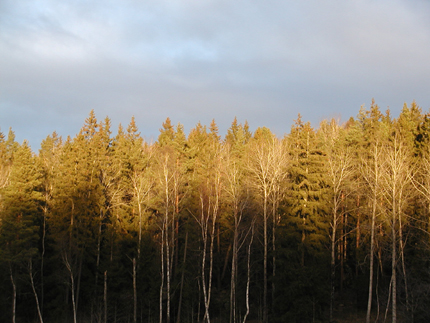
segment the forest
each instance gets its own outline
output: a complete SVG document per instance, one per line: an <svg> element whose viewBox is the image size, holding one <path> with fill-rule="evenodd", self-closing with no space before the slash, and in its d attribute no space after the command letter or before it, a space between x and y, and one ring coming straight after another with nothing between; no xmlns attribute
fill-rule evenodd
<svg viewBox="0 0 430 323"><path fill-rule="evenodd" d="M247 122L233 121L225 136L220 136L215 120L208 126L198 123L187 135L182 124L173 125L169 118L163 123L156 142L148 142L142 137L133 117L125 129L121 125L113 135L109 117L100 122L92 110L76 137L62 138L54 132L45 138L35 153L26 141L17 143L14 132L0 133L0 322L91 322L228 323L285 322L430 322L430 278L430 113L424 113L416 103L405 104L397 118L391 116L389 110L383 112L373 100L370 108L361 107L357 115L343 124L336 120L324 120L315 129L299 115L284 137L278 137L264 126L251 131Z"/></svg>

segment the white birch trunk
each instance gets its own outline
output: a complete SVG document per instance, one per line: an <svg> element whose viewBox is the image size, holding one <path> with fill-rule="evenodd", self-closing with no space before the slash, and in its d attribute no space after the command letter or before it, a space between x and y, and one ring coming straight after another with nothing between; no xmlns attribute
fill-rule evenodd
<svg viewBox="0 0 430 323"><path fill-rule="evenodd" d="M40 305L38 295L35 288L33 276L32 269L32 261L30 258L29 263L29 272L31 285L33 292L35 298L38 315L40 323L43 323L43 319Z"/></svg>

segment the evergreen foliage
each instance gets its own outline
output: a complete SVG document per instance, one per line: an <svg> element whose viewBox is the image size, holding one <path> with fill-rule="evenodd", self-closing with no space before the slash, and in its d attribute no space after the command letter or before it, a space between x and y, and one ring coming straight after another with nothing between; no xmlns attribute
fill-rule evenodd
<svg viewBox="0 0 430 323"><path fill-rule="evenodd" d="M134 118L113 136L109 117L99 122L92 110L76 137L64 140L54 132L43 141L36 156L26 142L18 144L11 129L7 136L0 132L0 321L5 322L199 322L287 322L368 321L387 316L387 321L425 322L430 319L426 306L430 300L430 245L430 183L429 116L414 102L404 106L398 118L382 113L374 101L369 109L362 107L357 116L342 125L333 120L323 122L315 129L299 115L286 137L279 138L264 126L251 132L247 123L241 124L235 118L223 139L214 120L208 127L199 123L187 135L182 124L173 125L167 117L155 143L146 142L141 136Z"/></svg>

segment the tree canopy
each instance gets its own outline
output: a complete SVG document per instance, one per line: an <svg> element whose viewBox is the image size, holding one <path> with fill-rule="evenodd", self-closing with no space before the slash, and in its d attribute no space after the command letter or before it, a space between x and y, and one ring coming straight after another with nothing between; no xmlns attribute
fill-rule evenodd
<svg viewBox="0 0 430 323"><path fill-rule="evenodd" d="M430 300L430 181L429 116L415 102L404 106L396 119L387 111L383 114L374 101L369 109L363 107L343 125L336 120L324 120L316 127L298 117L287 134L278 138L267 126L251 131L247 122L241 123L235 118L224 136L220 135L215 120L208 126L198 123L187 135L182 124L173 125L169 117L162 125L156 142L145 142L134 119L113 134L109 117L100 122L92 110L76 137L63 139L54 132L43 141L37 154L25 143L16 143L14 131L0 135L0 321L5 322L178 322L274 322L375 321L381 318L395 322L422 322L430 320L427 305Z"/></svg>

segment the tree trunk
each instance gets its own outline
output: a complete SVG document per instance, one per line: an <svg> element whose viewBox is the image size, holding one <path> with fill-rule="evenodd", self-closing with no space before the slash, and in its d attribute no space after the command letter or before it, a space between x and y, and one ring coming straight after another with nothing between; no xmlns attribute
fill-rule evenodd
<svg viewBox="0 0 430 323"><path fill-rule="evenodd" d="M215 225L217 217L218 207L218 195L216 198L216 203L214 206L212 217L212 230L211 234L210 253L210 260L208 288L208 303L207 307L208 311L209 311L209 307L211 297L212 285L213 265L213 256L215 237L215 229L216 225ZM210 323L209 316L209 312L208 313L208 317L207 315L208 323Z"/></svg>
<svg viewBox="0 0 430 323"><path fill-rule="evenodd" d="M275 300L275 288L276 268L276 233L277 221L276 217L277 213L277 202L279 199L277 195L277 191L275 188L275 190L272 203L272 297L271 301L272 307L272 313L274 312Z"/></svg>
<svg viewBox="0 0 430 323"><path fill-rule="evenodd" d="M132 260L133 266L133 301L134 299L133 308L133 322L136 323L137 323L137 288L136 277L137 273L136 266L136 260L135 256Z"/></svg>
<svg viewBox="0 0 430 323"><path fill-rule="evenodd" d="M161 253L161 279L159 295L159 323L163 323L163 299L164 279L165 275L164 264L164 242L165 226L164 221L163 219L161 234L162 234L161 241L161 250L160 255Z"/></svg>
<svg viewBox="0 0 430 323"><path fill-rule="evenodd" d="M205 312L203 320L210 321L209 314L209 307L208 294L206 286L206 256L207 252L208 232L208 226L209 214L205 220L205 215L204 200L202 196L200 197L201 205L201 224L202 228L203 250L201 267L202 283L202 287L204 300Z"/></svg>
<svg viewBox="0 0 430 323"><path fill-rule="evenodd" d="M16 295L17 297L16 285L14 280L12 268L11 264L9 264L10 273L10 277L13 289L12 307L12 322L15 323L16 321Z"/></svg>
<svg viewBox="0 0 430 323"><path fill-rule="evenodd" d="M395 323L397 322L397 297L396 266L396 231L395 227L396 223L396 215L395 208L393 212L392 229L392 322Z"/></svg>
<svg viewBox="0 0 430 323"><path fill-rule="evenodd" d="M238 232L236 214L235 215L235 224L233 238L232 264L231 265L231 280L230 285L231 283L230 290L230 323L236 323L236 281L237 255L238 251L237 248Z"/></svg>
<svg viewBox="0 0 430 323"><path fill-rule="evenodd" d="M185 271L186 261L187 250L188 238L188 231L186 231L185 244L184 250L183 265L183 269L181 275L180 292L178 306L177 320L176 323L180 323L181 319L181 313L182 299L184 280Z"/></svg>
<svg viewBox="0 0 430 323"><path fill-rule="evenodd" d="M100 211L99 223L98 228L97 247L96 265L95 282L95 288L94 292L96 296L97 295L98 285L99 267L100 261L101 247L102 229L103 215L103 211Z"/></svg>
<svg viewBox="0 0 430 323"><path fill-rule="evenodd" d="M108 319L107 314L107 270L105 270L104 275L104 323L107 323Z"/></svg>
<svg viewBox="0 0 430 323"><path fill-rule="evenodd" d="M334 197L333 219L332 227L331 244L331 283L330 304L330 311L329 318L330 322L333 322L333 309L334 305L335 283L335 258L336 240L337 218L337 204L336 197Z"/></svg>
<svg viewBox="0 0 430 323"><path fill-rule="evenodd" d="M359 265L359 256L360 238L360 233L361 235L360 226L360 209L359 211L360 203L360 196L357 196L357 215L356 234L356 268L355 266L356 272L356 279L358 276L358 272L359 268L358 263Z"/></svg>
<svg viewBox="0 0 430 323"><path fill-rule="evenodd" d="M48 211L48 207L46 205L43 209L43 222L42 243L41 264L41 311L43 314L44 302L44 260L46 248L45 249L46 235L46 220ZM47 195L45 195L45 202L47 203L48 199Z"/></svg>
<svg viewBox="0 0 430 323"><path fill-rule="evenodd" d="M82 274L83 255L83 253L84 253L82 250L82 254L79 258L79 264L78 275L78 279L75 294L76 303L75 305L76 311L76 315L78 310L80 291L80 286Z"/></svg>
<svg viewBox="0 0 430 323"><path fill-rule="evenodd" d="M343 285L345 278L344 272L345 262L347 258L347 249L348 245L347 238L347 233L346 235L348 224L348 213L347 215L343 209L342 213L344 218L343 235L343 253L341 269L340 291L341 295L343 292Z"/></svg>
<svg viewBox="0 0 430 323"><path fill-rule="evenodd" d="M376 209L377 201L375 196L373 200L372 214L371 233L370 257L369 274L369 285L368 300L366 318L366 323L370 323L371 308L372 304L373 288L373 284L374 262L374 257L375 241L374 243L375 235L375 229Z"/></svg>
<svg viewBox="0 0 430 323"><path fill-rule="evenodd" d="M250 311L249 304L249 299L250 279L250 265L251 251L251 247L253 242L254 234L254 223L253 221L251 228L251 236L250 241L248 246L247 259L247 277L246 296L246 312L243 319L243 323L245 323Z"/></svg>
<svg viewBox="0 0 430 323"><path fill-rule="evenodd" d="M38 314L39 319L40 323L43 323L43 320L40 306L39 301L38 295L35 288L33 276L32 269L32 261L30 258L29 263L29 272L31 285L35 298Z"/></svg>
<svg viewBox="0 0 430 323"><path fill-rule="evenodd" d="M170 247L168 219L168 215L166 213L166 232L165 241L166 247L165 245L166 257L166 295L167 299L166 310L166 323L170 323L170 293L171 271L171 264L170 251Z"/></svg>
<svg viewBox="0 0 430 323"><path fill-rule="evenodd" d="M208 304L208 299L206 287L206 280L205 276L206 268L205 270L206 260L207 239L207 228L205 224L204 223L205 228L203 234L203 251L201 268L202 276L202 286L204 301L205 310L204 319L202 320L206 320L207 317L209 321Z"/></svg>
<svg viewBox="0 0 430 323"><path fill-rule="evenodd" d="M399 232L400 256L402 263L402 268L404 279L405 288L406 308L408 313L412 313L410 304L408 288L406 267L405 260L404 250L403 231L403 224L401 216L402 212L400 202L399 204L398 210ZM399 200L400 201L402 200L402 195Z"/></svg>
<svg viewBox="0 0 430 323"><path fill-rule="evenodd" d="M267 191L266 187L264 187L264 191L263 220L264 249L263 260L263 321L264 323L268 323L268 319L267 296L267 267L268 247L267 224Z"/></svg>
<svg viewBox="0 0 430 323"><path fill-rule="evenodd" d="M230 323L236 323L236 285L237 267L238 245L238 229L239 231L238 207L236 203L234 206L234 230L233 237L232 258L231 265L230 300Z"/></svg>
<svg viewBox="0 0 430 323"><path fill-rule="evenodd" d="M377 208L377 195L379 187L380 172L379 171L380 166L379 161L380 152L376 144L373 151L373 160L374 164L373 169L373 183L371 188L372 190L372 212L371 235L370 255L369 274L369 283L368 300L366 318L366 323L370 323L370 319L372 303L373 289L374 262L375 240L375 228Z"/></svg>
<svg viewBox="0 0 430 323"><path fill-rule="evenodd" d="M70 275L71 289L72 303L73 311L73 315L74 323L77 323L77 303L75 300L75 285L73 271L72 267L69 261L68 256L66 252L64 252L63 256L63 260L67 269L68 269Z"/></svg>
<svg viewBox="0 0 430 323"><path fill-rule="evenodd" d="M139 264L140 262L141 247L142 235L142 209L140 199L140 195L138 192L137 197L138 206L139 218L139 231L138 240L137 253L137 257Z"/></svg>

